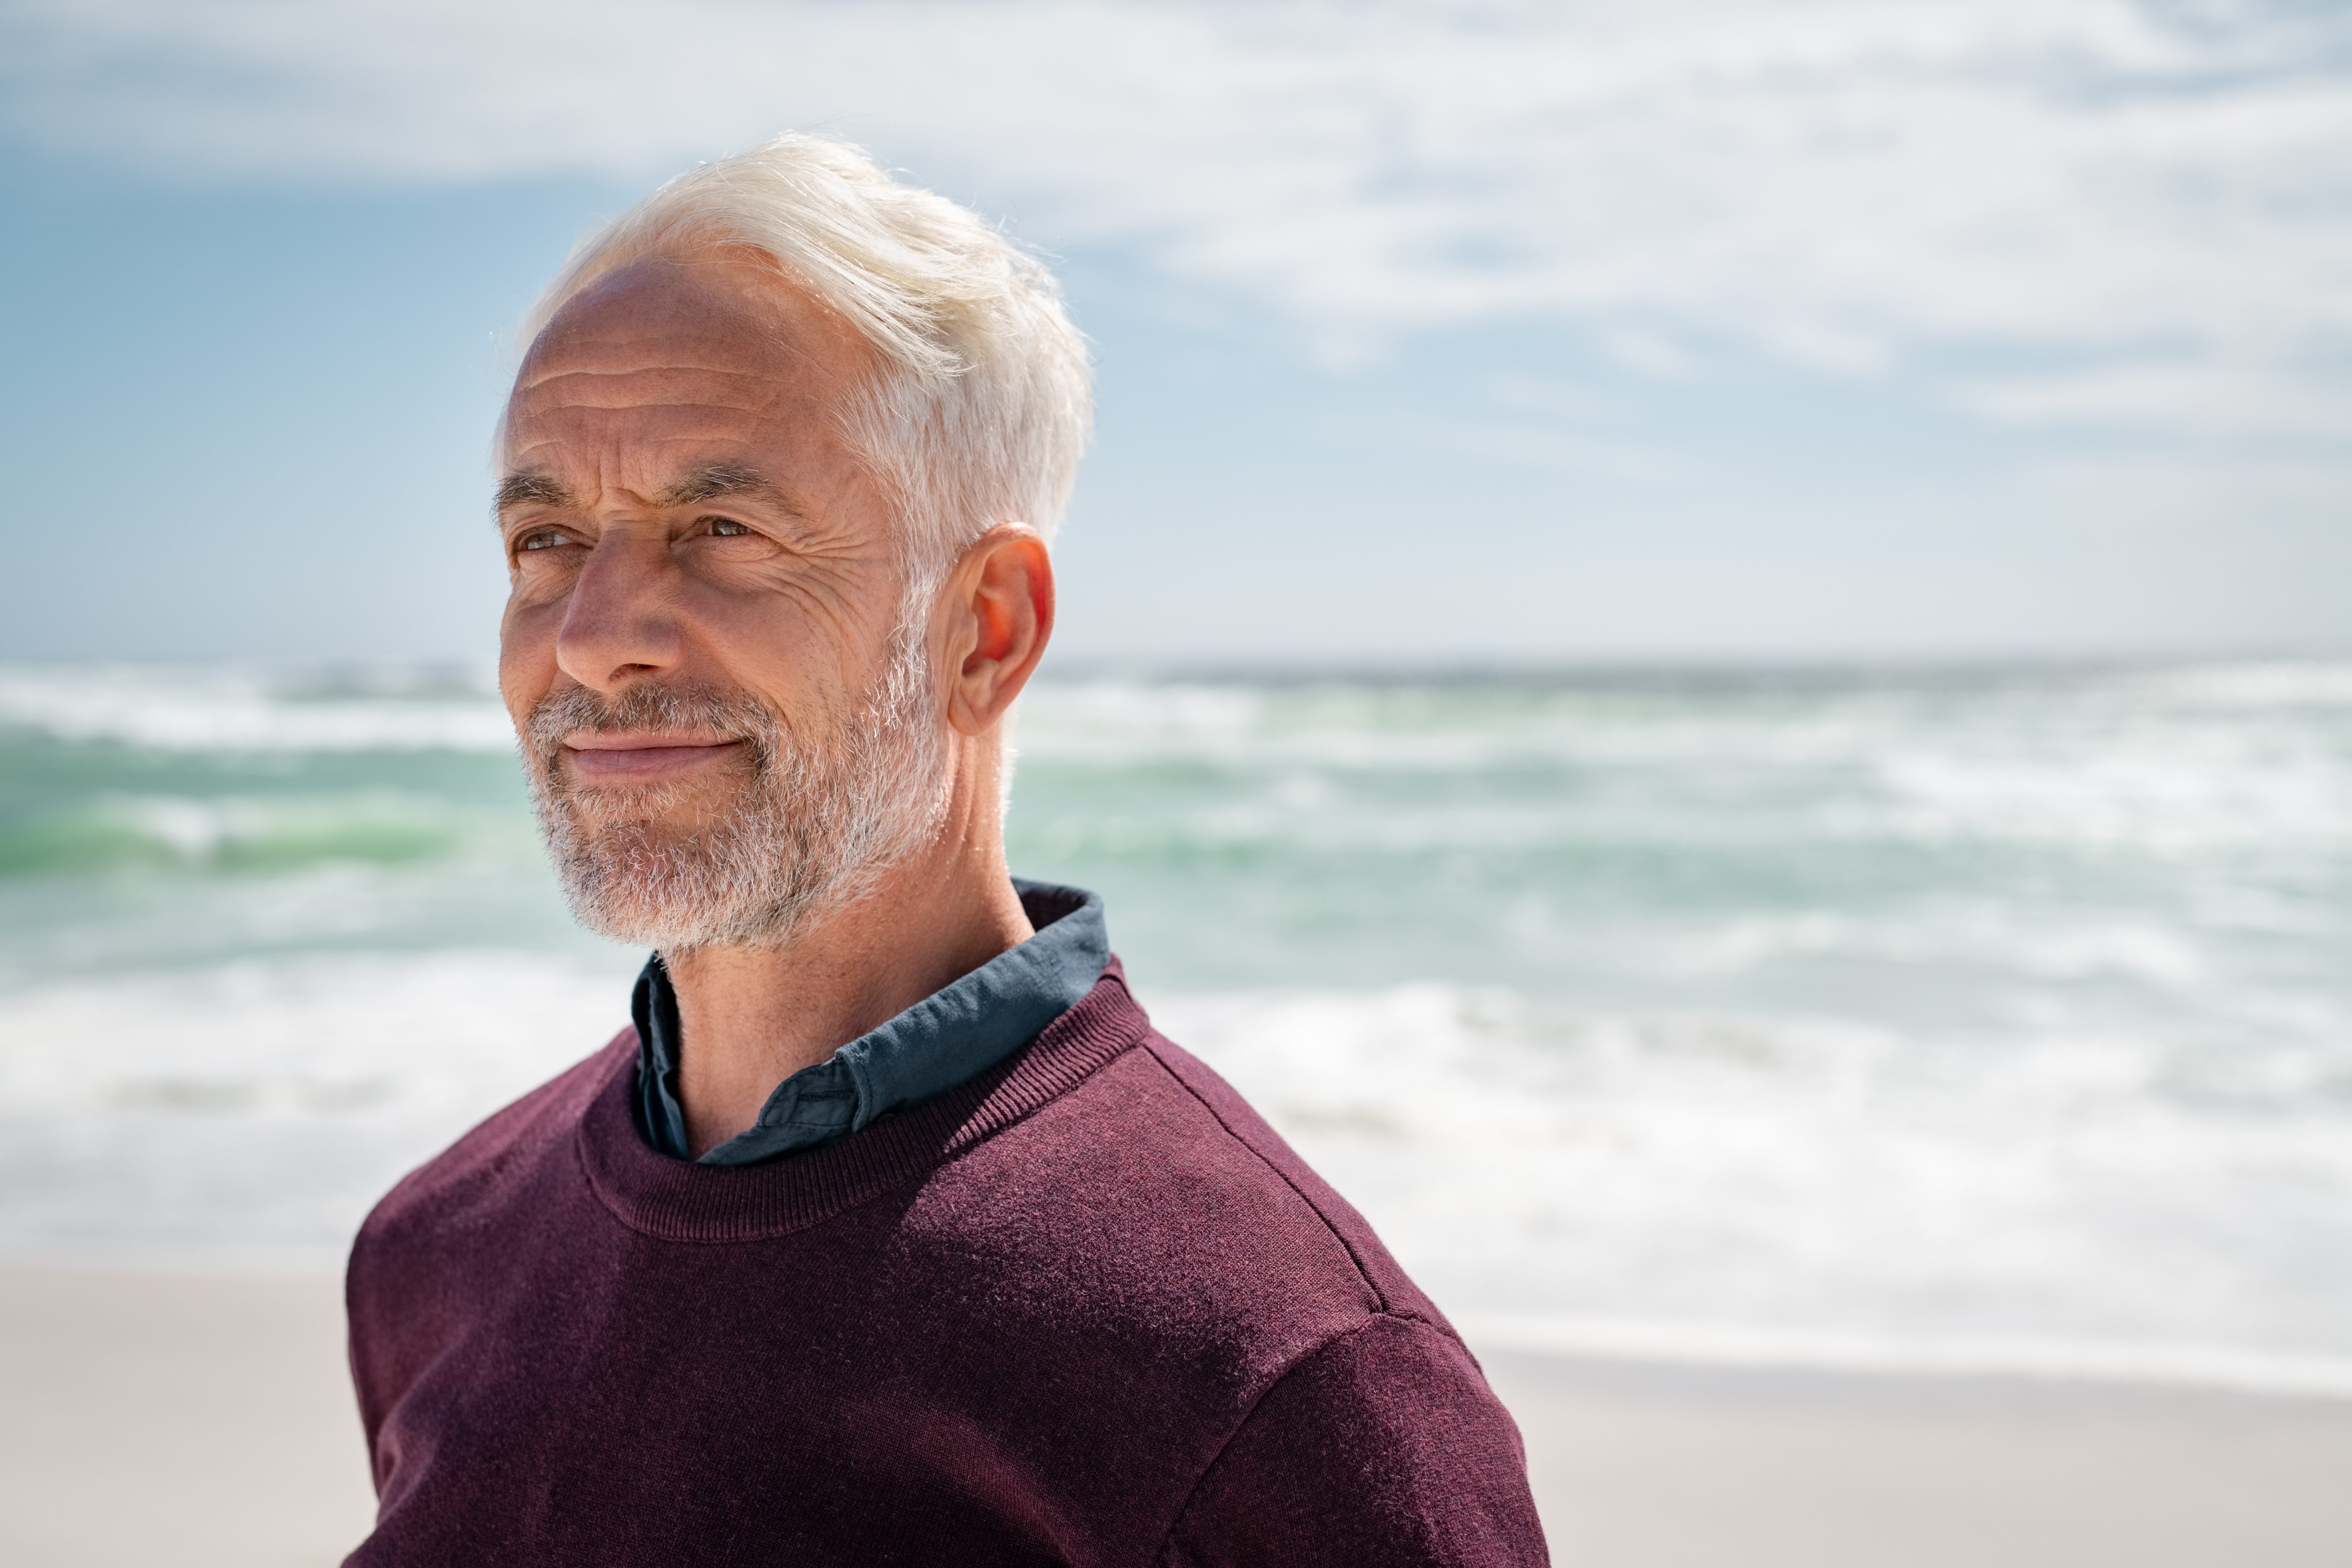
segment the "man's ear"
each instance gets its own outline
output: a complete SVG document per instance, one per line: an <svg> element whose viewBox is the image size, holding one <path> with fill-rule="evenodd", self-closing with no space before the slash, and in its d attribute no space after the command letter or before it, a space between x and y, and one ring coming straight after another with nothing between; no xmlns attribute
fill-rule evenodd
<svg viewBox="0 0 2352 1568"><path fill-rule="evenodd" d="M1043 538L1027 525L1000 524L967 549L950 579L948 653L952 671L948 717L959 732L976 736L998 722L1025 685L1048 643L1055 616L1055 589L1050 558Z"/></svg>

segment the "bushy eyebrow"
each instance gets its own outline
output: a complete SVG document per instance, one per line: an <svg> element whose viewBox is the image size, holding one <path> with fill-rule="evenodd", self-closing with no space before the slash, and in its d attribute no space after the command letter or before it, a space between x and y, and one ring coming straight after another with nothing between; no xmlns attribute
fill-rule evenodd
<svg viewBox="0 0 2352 1568"><path fill-rule="evenodd" d="M782 489L755 469L745 465L719 463L696 468L653 498L659 506L683 506L730 497L745 497L761 501L787 514L799 515ZM533 503L566 510L578 504L572 493L551 475L528 471L507 476L497 487L493 510L500 515L513 506Z"/></svg>
<svg viewBox="0 0 2352 1568"><path fill-rule="evenodd" d="M568 508L574 504L572 494L552 477L541 473L524 472L509 475L500 481L495 493L494 513L502 513L510 507L533 502L558 508Z"/></svg>
<svg viewBox="0 0 2352 1568"><path fill-rule="evenodd" d="M745 465L719 463L707 466L691 472L655 498L657 503L667 506L680 506L732 497L743 497L762 501L789 514L797 515L782 489L755 469Z"/></svg>

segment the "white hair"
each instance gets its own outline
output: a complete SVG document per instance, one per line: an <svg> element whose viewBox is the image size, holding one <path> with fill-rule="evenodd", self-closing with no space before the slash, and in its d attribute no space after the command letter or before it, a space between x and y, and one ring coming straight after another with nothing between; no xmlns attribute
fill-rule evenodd
<svg viewBox="0 0 2352 1568"><path fill-rule="evenodd" d="M606 275L646 256L687 256L735 246L764 253L839 312L878 351L884 367L872 388L840 413L845 437L896 501L909 607L927 595L963 549L993 525L1024 522L1050 539L1066 507L1091 426L1090 371L1084 341L1066 317L1057 284L1044 266L970 210L930 192L896 182L859 148L823 138L792 132L679 175L580 243L524 322L526 348L568 300Z"/></svg>

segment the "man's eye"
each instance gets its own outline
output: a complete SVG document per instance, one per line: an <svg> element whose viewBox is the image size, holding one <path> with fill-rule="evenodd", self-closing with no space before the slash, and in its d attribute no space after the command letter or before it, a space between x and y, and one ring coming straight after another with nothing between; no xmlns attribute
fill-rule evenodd
<svg viewBox="0 0 2352 1568"><path fill-rule="evenodd" d="M749 535L753 531L746 525L733 520L711 518L705 521L712 536L730 537Z"/></svg>
<svg viewBox="0 0 2352 1568"><path fill-rule="evenodd" d="M519 552L530 552L559 547L568 542L568 537L560 531L549 531L525 534L518 542L517 548Z"/></svg>

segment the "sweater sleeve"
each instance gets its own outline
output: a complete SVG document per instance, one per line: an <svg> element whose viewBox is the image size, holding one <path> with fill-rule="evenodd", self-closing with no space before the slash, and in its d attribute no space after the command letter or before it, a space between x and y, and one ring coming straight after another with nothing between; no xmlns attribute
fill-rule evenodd
<svg viewBox="0 0 2352 1568"><path fill-rule="evenodd" d="M1517 1429L1459 1342L1427 1322L1382 1313L1303 1358L1270 1389L1202 1479L1179 1517L1160 1559L1163 1568L1290 1568L1433 1565L1454 1568L1534 1568L1548 1562Z"/></svg>

